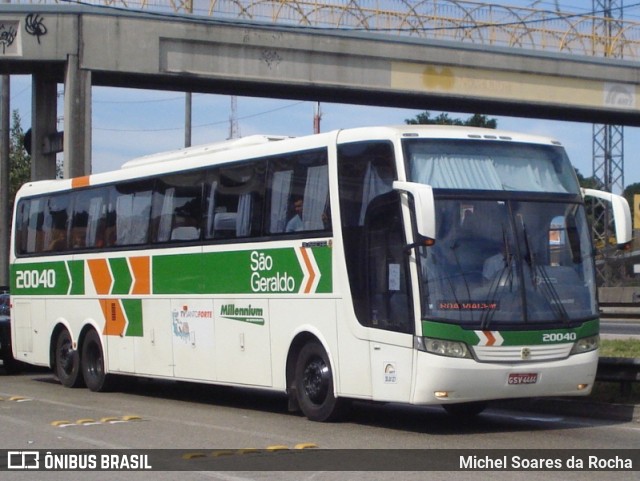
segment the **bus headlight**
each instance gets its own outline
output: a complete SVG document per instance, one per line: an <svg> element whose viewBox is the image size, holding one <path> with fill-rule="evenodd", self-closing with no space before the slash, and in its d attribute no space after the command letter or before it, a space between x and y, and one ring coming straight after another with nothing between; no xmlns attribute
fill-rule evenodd
<svg viewBox="0 0 640 481"><path fill-rule="evenodd" d="M582 338L576 341L569 355L579 354L595 350L599 347L599 335Z"/></svg>
<svg viewBox="0 0 640 481"><path fill-rule="evenodd" d="M465 343L457 341L452 341L415 336L414 340L415 348L424 352L443 356L461 358L473 358Z"/></svg>

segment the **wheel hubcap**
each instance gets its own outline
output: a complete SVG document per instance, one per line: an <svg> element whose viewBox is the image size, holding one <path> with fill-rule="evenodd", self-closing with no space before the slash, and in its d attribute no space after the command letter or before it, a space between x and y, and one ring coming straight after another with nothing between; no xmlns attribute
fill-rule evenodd
<svg viewBox="0 0 640 481"><path fill-rule="evenodd" d="M70 348L70 342L65 342L60 348L60 354L61 366L63 370L67 373L71 372L73 369L73 354Z"/></svg>
<svg viewBox="0 0 640 481"><path fill-rule="evenodd" d="M322 403L325 399L327 395L329 387L330 375L329 369L325 362L319 358L317 358L310 361L307 365L304 371L303 384L306 394L313 403L318 404Z"/></svg>

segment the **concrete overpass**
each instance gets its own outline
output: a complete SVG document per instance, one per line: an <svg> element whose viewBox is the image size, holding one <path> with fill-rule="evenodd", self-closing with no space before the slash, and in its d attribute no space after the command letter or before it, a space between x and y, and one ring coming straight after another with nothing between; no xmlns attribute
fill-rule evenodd
<svg viewBox="0 0 640 481"><path fill-rule="evenodd" d="M115 10L101 7L18 5L0 5L0 74L33 74L32 152L34 179L54 177L55 169L56 84L65 83L64 112L66 131L64 137L65 176L83 176L91 171L91 89L92 85L217 93L468 112L640 126L640 64L613 59L527 51L518 48L490 47L351 31L284 26L272 24Z"/></svg>

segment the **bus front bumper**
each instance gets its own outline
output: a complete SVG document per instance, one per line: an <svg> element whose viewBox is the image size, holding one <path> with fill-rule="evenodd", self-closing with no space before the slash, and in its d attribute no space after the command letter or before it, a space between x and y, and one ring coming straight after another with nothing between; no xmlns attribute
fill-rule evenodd
<svg viewBox="0 0 640 481"><path fill-rule="evenodd" d="M536 362L498 363L478 362L472 359L459 359L440 356L418 351L417 369L411 404L437 404L456 403L500 399L553 396L588 395L591 391L596 375L598 360L598 350L589 352L573 355L567 358L553 361Z"/></svg>

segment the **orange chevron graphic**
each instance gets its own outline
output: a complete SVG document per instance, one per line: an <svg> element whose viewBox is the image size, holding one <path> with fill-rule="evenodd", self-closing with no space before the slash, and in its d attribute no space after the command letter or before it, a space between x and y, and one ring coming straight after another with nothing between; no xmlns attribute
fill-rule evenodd
<svg viewBox="0 0 640 481"><path fill-rule="evenodd" d="M110 272L107 260L105 259L88 259L87 263L96 291L99 295L106 295L110 293L113 283L113 279Z"/></svg>
<svg viewBox="0 0 640 481"><path fill-rule="evenodd" d="M105 320L103 335L110 335L123 336L125 331L127 320L119 300L109 299L101 299L100 303Z"/></svg>
<svg viewBox="0 0 640 481"><path fill-rule="evenodd" d="M304 288L304 293L310 293L314 283L316 277L316 273L310 260L308 256L307 250L305 248L301 248L300 250L305 263L306 268L309 273L309 278Z"/></svg>
<svg viewBox="0 0 640 481"><path fill-rule="evenodd" d="M134 282L131 294L141 295L142 294L150 294L150 256L142 256L140 257L133 257L129 258L129 264L131 269Z"/></svg>
<svg viewBox="0 0 640 481"><path fill-rule="evenodd" d="M488 346L492 346L495 344L496 340L496 339L492 332L490 331L482 331L483 333L487 338L487 343L484 345Z"/></svg>

